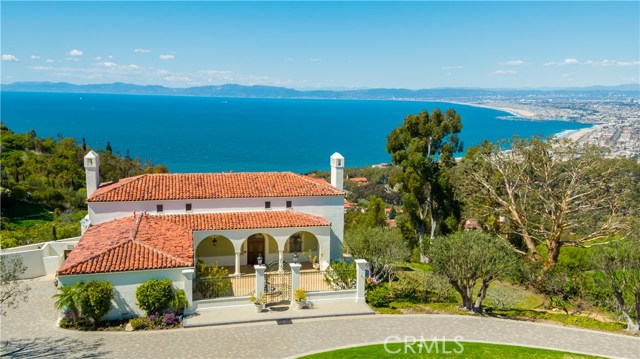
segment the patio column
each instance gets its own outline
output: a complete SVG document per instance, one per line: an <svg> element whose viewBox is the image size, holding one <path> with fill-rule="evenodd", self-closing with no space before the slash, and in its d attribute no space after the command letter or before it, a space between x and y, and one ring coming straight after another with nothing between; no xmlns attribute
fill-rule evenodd
<svg viewBox="0 0 640 359"><path fill-rule="evenodd" d="M195 272L194 269L185 269L181 271L184 278L184 290L186 298L188 303L188 307L184 309L186 314L192 313L196 309L193 302L193 277Z"/></svg>
<svg viewBox="0 0 640 359"><path fill-rule="evenodd" d="M294 295L295 291L301 287L300 272L301 268L301 264L299 263L292 263L290 264L291 270L291 294L290 292L291 299L291 303L290 304L293 308L296 304L294 299Z"/></svg>
<svg viewBox="0 0 640 359"><path fill-rule="evenodd" d="M265 277L264 279L266 267L265 265L254 265L256 276L256 287L255 291L256 293L255 297L260 299L265 288Z"/></svg>
<svg viewBox="0 0 640 359"><path fill-rule="evenodd" d="M356 287L357 289L356 302L365 302L365 268L368 262L364 259L355 259L356 267Z"/></svg>
<svg viewBox="0 0 640 359"><path fill-rule="evenodd" d="M279 273L283 273L284 272L283 268L284 256L284 251L283 249L279 249L278 270Z"/></svg>
<svg viewBox="0 0 640 359"><path fill-rule="evenodd" d="M241 274L240 260L240 256L241 252L240 251L236 251L235 254L235 271L234 276L239 277Z"/></svg>

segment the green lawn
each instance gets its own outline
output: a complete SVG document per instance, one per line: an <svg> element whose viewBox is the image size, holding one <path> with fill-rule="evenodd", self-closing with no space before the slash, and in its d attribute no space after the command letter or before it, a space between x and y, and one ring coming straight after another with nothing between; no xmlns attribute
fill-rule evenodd
<svg viewBox="0 0 640 359"><path fill-rule="evenodd" d="M305 356L304 358L340 359L345 358L395 358L408 357L435 358L458 357L483 359L488 358L516 358L557 359L598 358L598 357L579 354L525 347L493 344L460 342L449 341L447 342L424 342L423 345L417 344L405 347L405 343L388 343L385 350L384 344L355 347L326 352Z"/></svg>

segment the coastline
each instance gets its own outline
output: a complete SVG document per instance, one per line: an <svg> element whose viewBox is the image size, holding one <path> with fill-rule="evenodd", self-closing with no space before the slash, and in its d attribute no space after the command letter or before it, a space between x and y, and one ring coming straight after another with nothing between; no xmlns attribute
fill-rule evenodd
<svg viewBox="0 0 640 359"><path fill-rule="evenodd" d="M544 120L539 118L537 113L530 110L522 109L514 109L516 108L497 106L471 103L454 101L444 100L442 101L445 102L456 104L476 107L489 109L502 111L510 114L515 117L524 119L533 120Z"/></svg>
<svg viewBox="0 0 640 359"><path fill-rule="evenodd" d="M538 114L530 110L522 109L515 109L510 107L494 106L479 104L468 103L452 101L445 101L447 102L457 104L503 111L509 113L515 117L535 121L545 121L545 119L540 118ZM592 125L593 126L581 129L564 131L555 134L555 137L560 138L566 138L574 142L582 142L583 139L593 133L599 130L603 125Z"/></svg>

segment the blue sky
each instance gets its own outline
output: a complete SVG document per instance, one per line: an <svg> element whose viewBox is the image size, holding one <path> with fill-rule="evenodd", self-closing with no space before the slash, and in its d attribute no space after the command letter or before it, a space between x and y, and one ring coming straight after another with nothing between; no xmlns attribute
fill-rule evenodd
<svg viewBox="0 0 640 359"><path fill-rule="evenodd" d="M300 89L397 87L408 88L457 87L558 87L638 83L640 67L640 2L382 2L238 2L1 2L1 80L3 84L19 81L62 81L81 84L92 83L125 82L180 87L229 83L286 86Z"/></svg>

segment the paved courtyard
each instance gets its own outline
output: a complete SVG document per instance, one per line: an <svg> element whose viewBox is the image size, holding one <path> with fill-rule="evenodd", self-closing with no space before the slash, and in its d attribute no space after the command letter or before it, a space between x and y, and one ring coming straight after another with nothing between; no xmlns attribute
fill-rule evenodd
<svg viewBox="0 0 640 359"><path fill-rule="evenodd" d="M297 356L305 353L340 347L371 343L380 343L390 336L402 337L407 336L430 338L436 337L451 339L458 336L468 341L483 341L552 348L613 357L630 358L640 358L640 338L540 324L466 316L432 315L384 315L296 320L292 324L278 325L274 322L268 322L144 332L79 332L59 329L54 326L56 315L53 309L51 296L55 291L52 280L31 280L32 290L30 300L2 318L0 356L19 358L45 357L54 358L199 358L207 357L226 358L273 358Z"/></svg>

